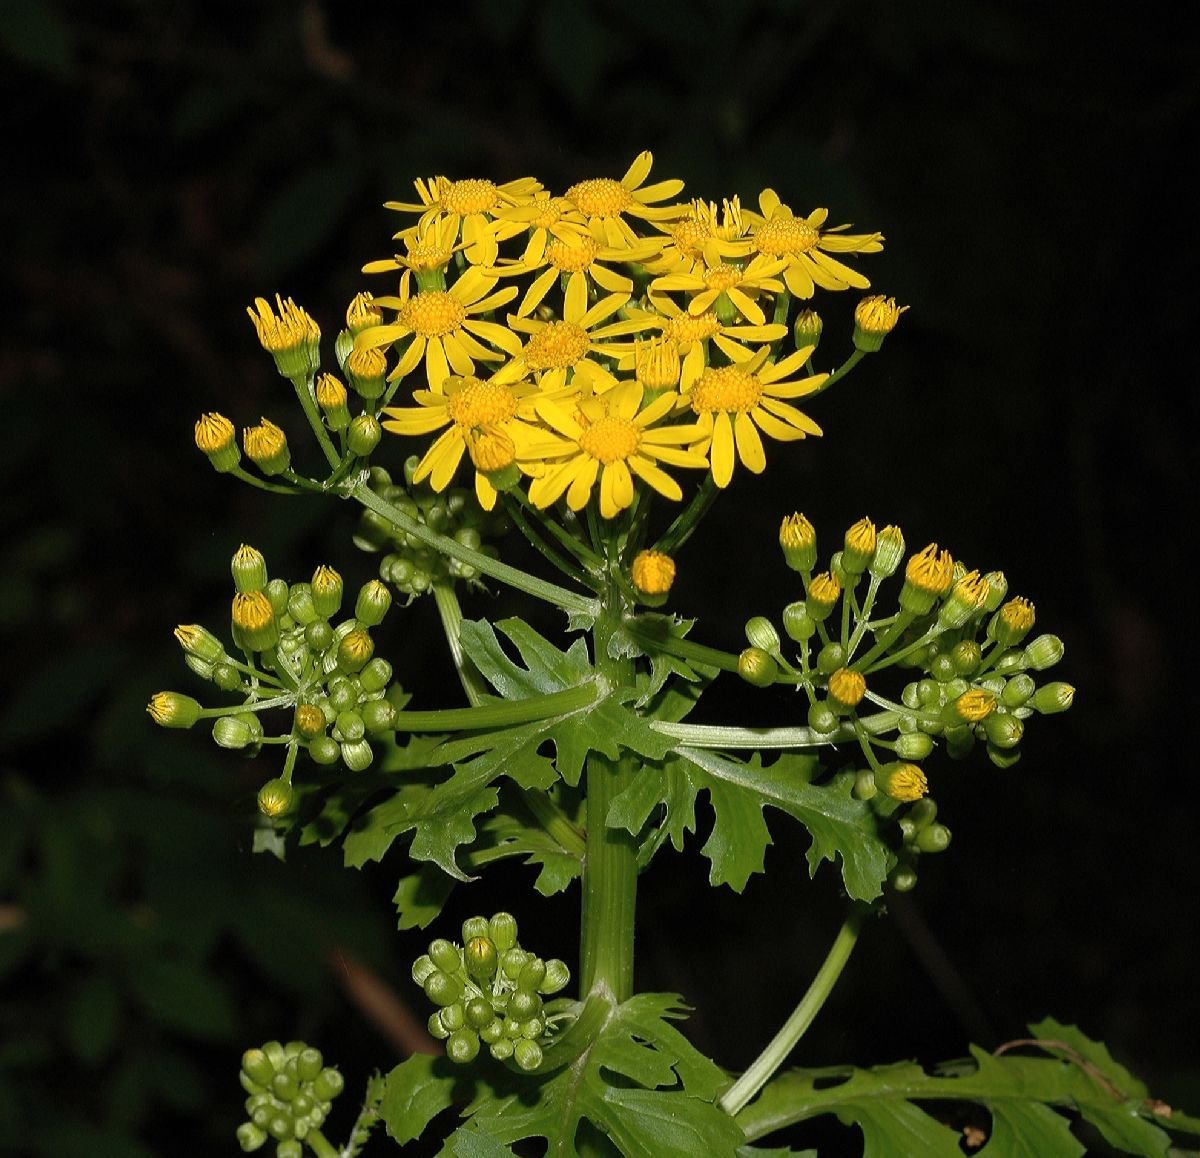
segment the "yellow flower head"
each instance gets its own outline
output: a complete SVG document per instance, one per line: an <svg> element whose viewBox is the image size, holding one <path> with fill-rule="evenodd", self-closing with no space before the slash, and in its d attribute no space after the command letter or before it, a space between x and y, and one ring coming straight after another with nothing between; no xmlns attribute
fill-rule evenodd
<svg viewBox="0 0 1200 1158"><path fill-rule="evenodd" d="M972 688L965 692L954 701L953 706L954 713L960 720L971 723L976 723L982 721L995 709L996 703L995 695L989 691L979 688Z"/></svg>
<svg viewBox="0 0 1200 1158"><path fill-rule="evenodd" d="M285 433L280 427L264 417L258 426L243 429L243 444L247 455L266 476L278 474L290 467L290 454Z"/></svg>
<svg viewBox="0 0 1200 1158"><path fill-rule="evenodd" d="M682 447L697 440L699 429L693 425L658 426L674 409L676 397L673 393L663 394L643 408L643 388L634 381L626 381L599 397L580 400L574 414L554 399L543 397L536 402L537 415L560 436L557 450L545 458L562 458L531 483L528 497L537 507L548 507L564 495L571 510L583 509L599 476L601 517L612 518L632 504L635 475L665 497L677 501L682 498L681 488L657 463L701 469L708 465L703 456Z"/></svg>
<svg viewBox="0 0 1200 1158"><path fill-rule="evenodd" d="M898 307L894 298L878 295L862 299L855 310L854 317L855 323L853 335L853 342L857 349L867 352L875 352L880 348L885 337L895 328L901 314L907 310L908 306Z"/></svg>
<svg viewBox="0 0 1200 1158"><path fill-rule="evenodd" d="M256 631L266 627L274 620L274 611L266 594L261 591L247 591L235 593L232 605L232 621L234 626L244 631Z"/></svg>
<svg viewBox="0 0 1200 1158"><path fill-rule="evenodd" d="M631 577L635 588L644 595L655 597L667 595L672 585L676 574L676 564L671 556L663 552L651 550L642 550L635 557L631 566Z"/></svg>
<svg viewBox="0 0 1200 1158"><path fill-rule="evenodd" d="M368 292L359 292L354 298L347 309L346 316L346 324L352 335L356 335L363 330L382 323L383 317L382 312L376 304L373 295Z"/></svg>
<svg viewBox="0 0 1200 1158"><path fill-rule="evenodd" d="M501 184L485 179L472 178L452 181L442 175L424 181L420 179L414 182L420 203L386 202L385 208L422 214L417 223L397 236L403 237L423 233L431 224L447 221L451 243L461 236L467 258L473 265L491 265L496 261L500 236L511 236L520 230L495 221L501 208L528 202L542 187L535 178L523 178Z"/></svg>
<svg viewBox="0 0 1200 1158"><path fill-rule="evenodd" d="M925 796L929 790L926 776L919 766L909 763L887 765L884 770L884 778L883 791L892 798L905 803L916 801Z"/></svg>
<svg viewBox="0 0 1200 1158"><path fill-rule="evenodd" d="M569 188L565 194L566 200L586 218L590 231L598 242L612 247L635 246L640 240L624 218L628 215L648 220L664 220L679 216L687 211L685 206L661 207L653 204L676 195L683 189L683 180L672 179L649 185L643 184L651 171L653 156L648 150L638 155L619 181L609 178L594 178L579 182Z"/></svg>
<svg viewBox="0 0 1200 1158"><path fill-rule="evenodd" d="M221 414L214 412L202 415L195 425L194 434L195 444L208 458L218 472L225 473L236 467L240 461L241 453L235 441L236 430L232 422Z"/></svg>
<svg viewBox="0 0 1200 1158"><path fill-rule="evenodd" d="M866 690L866 681L861 673L845 668L840 668L829 677L828 689L831 700L841 708L848 709L856 707L864 698Z"/></svg>
<svg viewBox="0 0 1200 1158"><path fill-rule="evenodd" d="M485 476L531 456L547 438L539 427L534 407L537 388L528 382L507 383L470 377L451 376L444 382L444 392L414 391L415 407L385 408L383 426L394 434L421 435L449 426L422 457L412 477L415 483L428 478L434 490L440 492L449 485L465 453L469 452L476 469L476 494L485 510L494 508L497 492Z"/></svg>
<svg viewBox="0 0 1200 1158"><path fill-rule="evenodd" d="M1035 607L1029 600L1022 597L1015 597L1002 605L992 620L989 631L1002 646L1012 646L1020 642L1032 628L1036 620Z"/></svg>
<svg viewBox="0 0 1200 1158"><path fill-rule="evenodd" d="M864 571L874 555L877 541L877 533L873 522L865 516L853 525L845 534L842 558L842 566L849 574L858 575Z"/></svg>
<svg viewBox="0 0 1200 1158"><path fill-rule="evenodd" d="M290 299L283 299L276 294L276 313L264 298L256 298L254 308L247 307L247 312L255 327L260 344L273 355L279 374L290 379L313 373L317 367L320 329L310 315Z"/></svg>
<svg viewBox="0 0 1200 1158"><path fill-rule="evenodd" d="M755 474L765 470L765 453L759 431L783 442L821 434L819 425L783 400L809 394L819 389L829 375L821 374L791 380L788 376L802 368L812 350L804 347L776 363L767 362L768 346L751 358L707 370L691 387L688 398L693 411L699 416L705 435L701 445L710 458L713 479L719 488L729 485L736 459Z"/></svg>
<svg viewBox="0 0 1200 1158"><path fill-rule="evenodd" d="M831 571L815 575L809 584L806 602L806 608L810 617L819 622L828 617L840 596L842 590L841 585Z"/></svg>
<svg viewBox="0 0 1200 1158"><path fill-rule="evenodd" d="M674 389L679 385L681 369L677 343L661 339L635 343L634 364L636 380L649 391L660 392Z"/></svg>
<svg viewBox="0 0 1200 1158"><path fill-rule="evenodd" d="M365 330L356 340L354 349L379 348L405 338L410 338L398 362L389 375L392 381L410 374L424 358L428 383L433 390L440 390L450 374L474 375L477 361L492 362L501 361L501 355L483 346L476 338L481 338L511 355L520 350L520 339L508 327L477 317L503 305L517 295L515 286L491 294L496 281L470 266L447 291L422 291L407 297L402 289L396 322Z"/></svg>
<svg viewBox="0 0 1200 1158"><path fill-rule="evenodd" d="M919 590L935 596L941 596L949 590L953 576L953 559L948 551L939 551L937 543L930 543L918 553L909 558L905 571L906 582Z"/></svg>
<svg viewBox="0 0 1200 1158"><path fill-rule="evenodd" d="M816 538L815 529L810 521L803 514L796 512L782 520L779 535L779 542L789 568L802 572L810 572L816 561Z"/></svg>
<svg viewBox="0 0 1200 1158"><path fill-rule="evenodd" d="M786 266L782 259L773 259L757 256L744 266L721 261L710 261L706 253L705 263L688 272L674 272L655 278L650 287L651 299L658 304L662 295L671 291L683 291L689 295L687 310L692 315L702 314L715 306L719 317L732 322L734 309L753 326L766 325L766 315L756 299L765 292L778 293L783 291L785 285L776 277Z"/></svg>

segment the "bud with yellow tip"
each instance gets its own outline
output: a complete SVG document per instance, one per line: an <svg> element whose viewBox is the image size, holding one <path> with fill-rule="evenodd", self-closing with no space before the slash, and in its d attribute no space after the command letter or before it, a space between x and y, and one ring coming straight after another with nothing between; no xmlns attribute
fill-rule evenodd
<svg viewBox="0 0 1200 1158"><path fill-rule="evenodd" d="M339 573L331 567L322 564L315 571L310 584L310 590L314 608L319 616L328 620L338 613L342 603L344 588L343 580Z"/></svg>
<svg viewBox="0 0 1200 1158"><path fill-rule="evenodd" d="M631 565L631 579L636 590L647 601L663 601L669 592L676 576L676 563L670 555L663 552L651 550L641 550L635 557Z"/></svg>
<svg viewBox="0 0 1200 1158"><path fill-rule="evenodd" d="M921 551L910 558L906 566L905 581L899 596L899 603L902 609L914 615L925 615L931 610L939 598L949 590L953 579L954 567L952 557L948 551L939 551L937 543L930 543Z"/></svg>
<svg viewBox="0 0 1200 1158"><path fill-rule="evenodd" d="M263 591L238 592L233 598L231 619L235 637L246 650L260 652L273 648L279 639L278 626L271 602Z"/></svg>
<svg viewBox="0 0 1200 1158"><path fill-rule="evenodd" d="M890 577L898 568L905 552L905 542L901 529L894 525L888 525L877 534L875 552L869 564L869 570L872 576L881 580Z"/></svg>
<svg viewBox="0 0 1200 1158"><path fill-rule="evenodd" d="M824 572L814 577L810 582L805 607L809 617L817 623L827 619L832 612L841 594L841 585L831 572Z"/></svg>
<svg viewBox="0 0 1200 1158"><path fill-rule="evenodd" d="M320 329L308 313L289 299L276 295L276 310L263 298L256 298L254 308L247 307L247 311L254 324L261 346L273 355L279 374L290 380L305 379L315 372L319 364L319 349Z"/></svg>
<svg viewBox="0 0 1200 1158"><path fill-rule="evenodd" d="M237 467L242 456L236 442L236 431L232 422L218 412L212 412L202 415L195 425L194 437L196 446L208 457L214 468L220 473L226 473Z"/></svg>
<svg viewBox="0 0 1200 1158"><path fill-rule="evenodd" d="M346 324L352 335L356 336L363 331L382 324L383 315L372 294L364 291L357 294L351 302L346 312Z"/></svg>
<svg viewBox="0 0 1200 1158"><path fill-rule="evenodd" d="M809 573L816 564L816 543L815 530L811 522L802 514L798 512L783 518L779 534L779 542L783 552L786 564L793 570L803 573Z"/></svg>
<svg viewBox="0 0 1200 1158"><path fill-rule="evenodd" d="M346 359L345 370L350 380L350 384L361 397L367 400L373 400L382 396L386 389L386 356L381 349L374 347L353 349Z"/></svg>
<svg viewBox="0 0 1200 1158"><path fill-rule="evenodd" d="M242 544L231 559L231 572L236 591L241 592L263 591L269 582L265 558L262 553L250 545Z"/></svg>
<svg viewBox="0 0 1200 1158"><path fill-rule="evenodd" d="M989 623L988 634L1002 647L1011 647L1021 642L1032 628L1036 619L1034 604L1027 599L1020 597L1016 597L1001 606Z"/></svg>
<svg viewBox="0 0 1200 1158"><path fill-rule="evenodd" d="M192 727L199 718L203 710L202 705L193 698L184 694L171 691L160 691L152 696L146 710L156 724L162 727L176 729L186 729Z"/></svg>
<svg viewBox="0 0 1200 1158"><path fill-rule="evenodd" d="M922 769L915 764L900 762L891 762L876 772L876 781L881 791L892 798L904 803L910 803L920 799L928 794L928 781Z"/></svg>
<svg viewBox="0 0 1200 1158"><path fill-rule="evenodd" d="M316 399L324 414L329 429L336 432L346 429L352 420L348 407L348 393L344 384L334 374L324 373L317 379L315 387Z"/></svg>
<svg viewBox="0 0 1200 1158"><path fill-rule="evenodd" d="M841 567L847 575L857 577L865 571L876 550L877 538L876 528L870 518L864 517L854 524L846 533L844 540L844 548L841 554Z"/></svg>
<svg viewBox="0 0 1200 1158"><path fill-rule="evenodd" d="M265 783L260 789L257 795L257 805L260 812L270 818L276 818L284 814L290 809L294 796L292 785L281 778L276 778Z"/></svg>
<svg viewBox="0 0 1200 1158"><path fill-rule="evenodd" d="M895 327L901 314L907 310L908 306L898 307L894 298L876 295L861 299L854 312L854 329L852 339L855 348L865 353L876 352L881 348L884 339Z"/></svg>
<svg viewBox="0 0 1200 1158"><path fill-rule="evenodd" d="M286 435L280 427L264 417L257 426L243 429L243 443L247 455L266 476L278 475L289 468L291 460Z"/></svg>
<svg viewBox="0 0 1200 1158"><path fill-rule="evenodd" d="M830 674L828 685L829 699L837 708L847 711L857 707L864 697L866 690L866 681L861 673L842 667Z"/></svg>
<svg viewBox="0 0 1200 1158"><path fill-rule="evenodd" d="M987 581L976 569L961 576L954 584L948 597L938 610L938 624L944 628L955 628L962 627L984 608L989 588Z"/></svg>

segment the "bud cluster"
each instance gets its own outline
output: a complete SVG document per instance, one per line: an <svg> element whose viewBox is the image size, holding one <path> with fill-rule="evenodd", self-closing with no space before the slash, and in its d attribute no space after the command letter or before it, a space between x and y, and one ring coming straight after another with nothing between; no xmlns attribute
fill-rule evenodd
<svg viewBox="0 0 1200 1158"><path fill-rule="evenodd" d="M400 690L393 684L391 663L376 655L372 630L382 622L394 599L386 583L374 579L362 585L348 614L342 616L344 597L343 578L330 567L318 566L310 581L293 583L269 578L264 557L254 547L242 546L230 564L235 586L231 618L231 637L247 662L233 658L216 635L201 625L182 625L174 632L190 669L222 691L243 696L240 707L205 709L194 698L175 692L159 692L151 699L147 712L163 727L190 727L203 716L214 717L213 739L221 747L255 755L267 738L260 715L267 709L291 710L288 729L271 739L306 751L319 766L341 762L352 771L362 771L373 762L372 740L393 733ZM285 813L292 804L290 761L284 776L265 783L258 799L260 811L271 817Z"/></svg>
<svg viewBox="0 0 1200 1158"><path fill-rule="evenodd" d="M1003 573L971 571L934 543L905 558L904 536L897 526L879 530L865 517L848 530L823 571L819 571L816 531L801 513L784 518L778 537L786 564L801 574L805 597L786 606L781 617L784 634L800 648L793 665L783 654L772 623L760 615L748 621L746 635L753 647L742 653L738 669L745 679L760 686L784 680L802 686L808 697L807 725L820 736L857 738L870 764L856 775L853 792L861 799L878 799L888 810L925 799L929 786L919 765L940 742L952 758L961 758L981 743L994 764L1006 769L1019 759L1019 746L1029 717L1068 709L1075 689L1063 682L1038 683L1038 675L1062 659L1062 641L1050 634L1026 641L1035 623L1034 605L1024 598L1009 598ZM893 666L914 672L897 701L888 697L876 675ZM891 610L877 611L881 584L899 572L903 579ZM948 830L936 825L913 848L936 852L948 844ZM885 709L864 726L858 715L865 704ZM906 848L918 837L905 835Z"/></svg>
<svg viewBox="0 0 1200 1158"><path fill-rule="evenodd" d="M411 479L420 459L412 455L403 466L407 487L396 485L387 471L377 466L370 471L369 486L376 494L414 520L468 548L495 557L498 549L485 543L483 538L500 536L511 525L503 514L484 511L467 490L456 487L437 494L427 483L413 484ZM379 576L411 600L432 591L434 585L456 580L475 582L479 576L475 567L438 551L369 508L362 513L354 541L360 549L384 553L379 566Z"/></svg>
<svg viewBox="0 0 1200 1158"><path fill-rule="evenodd" d="M330 1112L332 1099L343 1090L344 1080L337 1068L325 1067L321 1052L301 1042L280 1043L272 1040L259 1049L249 1049L243 1055L240 1076L241 1084L248 1094L245 1104L248 1120L237 1129L237 1138L242 1152L254 1152L274 1139L276 1158L302 1158L304 1140L318 1131Z"/></svg>
<svg viewBox="0 0 1200 1158"><path fill-rule="evenodd" d="M509 913L500 912L489 918L471 917L462 924L462 945L439 938L430 943L428 953L414 961L412 976L438 1008L428 1020L429 1033L446 1044L447 1057L461 1065L474 1061L484 1043L494 1059L505 1061L511 1058L521 1070L535 1070L541 1063L552 1025L564 1016L553 1011L561 1003L544 1003L543 998L559 992L570 982L569 968L559 959L544 960L519 947L516 920Z"/></svg>

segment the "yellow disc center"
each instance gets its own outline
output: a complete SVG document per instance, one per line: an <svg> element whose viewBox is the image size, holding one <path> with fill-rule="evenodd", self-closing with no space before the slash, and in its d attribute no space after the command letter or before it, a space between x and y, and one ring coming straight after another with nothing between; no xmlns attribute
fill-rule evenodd
<svg viewBox="0 0 1200 1158"><path fill-rule="evenodd" d="M492 181L484 179L467 179L452 182L444 191L441 198L442 206L447 213L463 216L488 212L495 206L498 199L498 189Z"/></svg>
<svg viewBox="0 0 1200 1158"><path fill-rule="evenodd" d="M819 232L804 220L799 218L776 217L759 227L755 234L755 241L760 252L771 257L805 252L815 247L819 240Z"/></svg>
<svg viewBox="0 0 1200 1158"><path fill-rule="evenodd" d="M458 428L467 430L500 424L514 417L518 407L518 401L511 389L504 385L469 378L465 387L449 395L447 399L447 410L451 419Z"/></svg>
<svg viewBox="0 0 1200 1158"><path fill-rule="evenodd" d="M446 265L451 255L449 251L440 247L432 245L418 245L410 248L404 260L405 264L414 271L424 271L436 269Z"/></svg>
<svg viewBox="0 0 1200 1158"><path fill-rule="evenodd" d="M722 327L712 310L698 315L682 314L672 319L664 328L664 335L680 343L684 343L711 338L722 331Z"/></svg>
<svg viewBox="0 0 1200 1158"><path fill-rule="evenodd" d="M711 290L724 291L739 284L742 279L742 273L738 268L727 264L722 264L707 271L704 276L706 287Z"/></svg>
<svg viewBox="0 0 1200 1158"><path fill-rule="evenodd" d="M641 439L641 433L634 421L614 415L609 415L598 420L588 427L580 437L579 445L588 454L606 464L626 459L638 449Z"/></svg>
<svg viewBox="0 0 1200 1158"><path fill-rule="evenodd" d="M597 178L578 183L567 190L566 196L581 212L590 217L610 218L618 216L634 201L629 191L616 180L608 178Z"/></svg>
<svg viewBox="0 0 1200 1158"><path fill-rule="evenodd" d="M670 233L675 245L684 256L696 258L702 254L703 248L710 235L709 228L702 222L693 218L689 218L682 221L671 228Z"/></svg>
<svg viewBox="0 0 1200 1158"><path fill-rule="evenodd" d="M416 333L428 337L439 336L457 329L466 317L465 307L446 291L431 291L416 294L401 306L398 315L399 322Z"/></svg>
<svg viewBox="0 0 1200 1158"><path fill-rule="evenodd" d="M526 364L535 369L566 368L574 365L588 353L590 340L586 331L576 324L565 321L558 321L549 324L530 338L523 355Z"/></svg>
<svg viewBox="0 0 1200 1158"><path fill-rule="evenodd" d="M697 414L717 412L747 412L757 406L762 396L762 387L757 377L742 370L736 364L707 370L692 388L692 408Z"/></svg>
<svg viewBox="0 0 1200 1158"><path fill-rule="evenodd" d="M548 262L557 269L566 272L572 272L585 269L592 263L598 252L598 245L590 236L582 235L577 246L568 244L557 237L547 245L545 255Z"/></svg>

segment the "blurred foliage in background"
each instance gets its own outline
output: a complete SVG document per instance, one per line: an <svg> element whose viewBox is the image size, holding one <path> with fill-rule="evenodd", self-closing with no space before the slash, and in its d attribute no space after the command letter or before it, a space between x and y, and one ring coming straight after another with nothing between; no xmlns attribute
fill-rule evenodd
<svg viewBox="0 0 1200 1158"><path fill-rule="evenodd" d="M304 849L283 864L249 852L253 788L267 776L206 744L156 734L141 709L155 689L190 686L169 632L177 622L224 623L229 554L250 540L286 575L332 560L360 583L373 565L349 546L349 514L330 502L270 499L217 477L190 445L198 412L219 407L242 425L281 412L278 380L242 311L255 294L291 294L332 333L369 260L391 252L385 198L408 198L414 176L537 176L555 189L584 176L618 175L642 147L693 196L754 195L763 186L889 239L869 271L876 288L913 306L885 350L813 411L828 433L737 484L682 559L675 609L703 613L702 638L738 647L743 622L794 597L773 545L779 515L800 507L822 528L846 526L865 513L1007 576L1069 644L1064 673L1081 691L1052 748L1033 748L1012 772L947 770L938 797L957 842L879 929L803 1048L806 1062L954 1056L970 1037L992 1047L1048 1011L1104 1039L1170 1101L1200 1105L1197 901L1190 873L1196 839L1194 757L1183 742L1194 579L1183 563L1194 515L1195 376L1182 351L1195 332L1193 191L1183 175L1197 139L1200 56L1165 4L1138 7L771 0L480 2L452 5L6 0L0 8L4 148L3 221L4 577L0 598L6 676L0 727L0 1152L61 1158L228 1152L238 1115L237 1055L271 1035L312 1039L355 1080L405 1047L385 998L406 998L413 941L396 937L389 899L402 865L360 874ZM641 985L680 990L701 1009L689 1032L724 1065L745 1065L811 975L839 918L831 877L806 886L801 848L782 842L744 899L709 892L698 857L655 867L642 910ZM545 950L572 959L573 902L534 901L525 874L467 889L470 910L512 907L524 927L546 922ZM398 670L423 707L450 702L449 666L436 658L406 672L405 656L435 654L435 618L418 607L392 635ZM760 723L788 718L790 693L728 691L719 707ZM754 976L766 938L795 961L795 975Z"/></svg>

